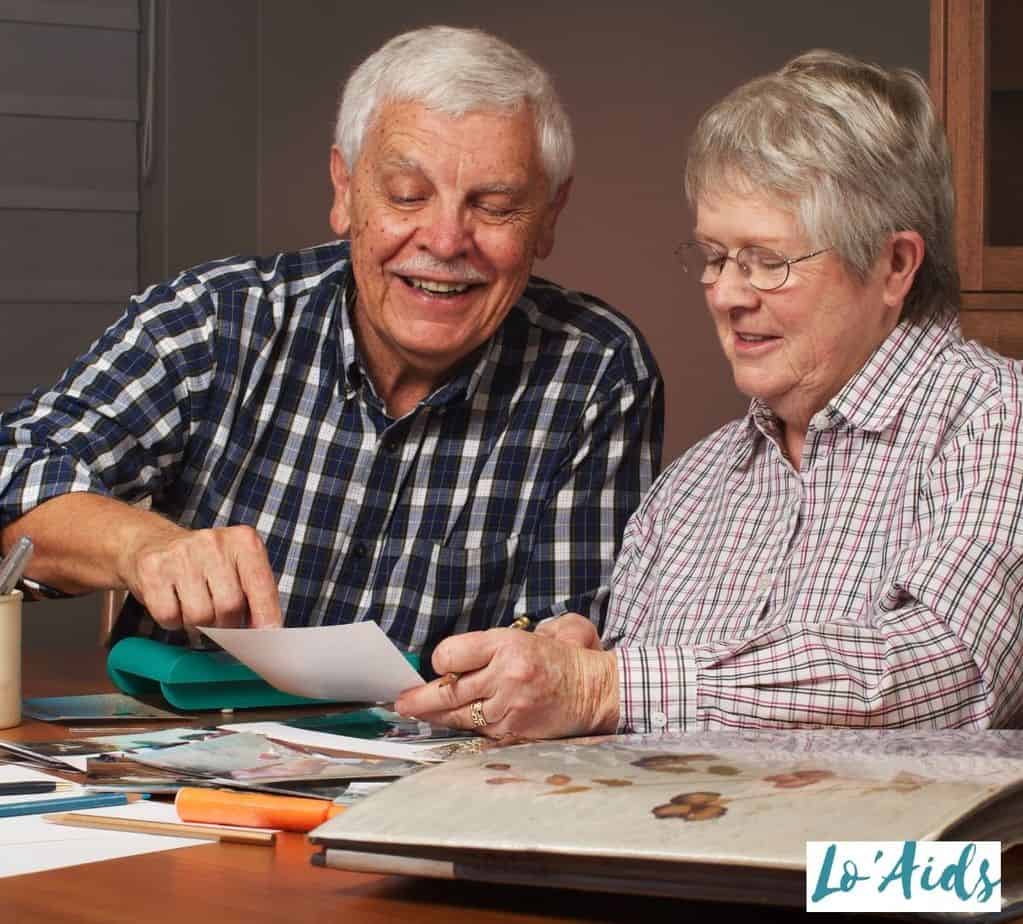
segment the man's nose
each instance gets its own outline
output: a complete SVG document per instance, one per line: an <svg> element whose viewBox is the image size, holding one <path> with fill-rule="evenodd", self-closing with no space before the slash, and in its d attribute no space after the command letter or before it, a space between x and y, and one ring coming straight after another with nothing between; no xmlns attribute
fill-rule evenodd
<svg viewBox="0 0 1023 924"><path fill-rule="evenodd" d="M420 244L439 259L447 260L463 255L468 248L471 237L471 226L469 217L464 210L457 206L439 203L429 210L419 234Z"/></svg>
<svg viewBox="0 0 1023 924"><path fill-rule="evenodd" d="M725 262L720 275L715 283L704 290L708 306L713 310L728 311L736 307L750 308L759 304L760 294L751 284L745 272L734 258L729 258Z"/></svg>

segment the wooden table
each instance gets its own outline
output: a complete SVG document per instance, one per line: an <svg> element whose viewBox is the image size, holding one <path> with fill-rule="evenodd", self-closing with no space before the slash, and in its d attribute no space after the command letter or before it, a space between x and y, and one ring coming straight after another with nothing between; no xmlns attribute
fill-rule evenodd
<svg viewBox="0 0 1023 924"><path fill-rule="evenodd" d="M698 921L726 916L767 922L793 920L796 914L778 909L705 904L535 888L522 888L358 874L314 867L308 861L314 849L301 834L283 834L274 848L215 843L27 875L0 879L0 920L5 924L41 924L45 922L95 922L99 924L177 924L285 922L289 924L345 922L476 924L480 922L643 921ZM102 651L53 648L46 652L27 652L23 687L26 697L112 691L103 669ZM0 734L9 741L68 737L67 727L30 721Z"/></svg>

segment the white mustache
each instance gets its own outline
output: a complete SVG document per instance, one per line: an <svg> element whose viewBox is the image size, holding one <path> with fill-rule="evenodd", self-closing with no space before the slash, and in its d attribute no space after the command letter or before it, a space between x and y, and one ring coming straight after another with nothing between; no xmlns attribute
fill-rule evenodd
<svg viewBox="0 0 1023 924"><path fill-rule="evenodd" d="M485 284L491 280L464 259L457 259L449 261L439 261L427 254L423 253L406 258L399 262L388 264L387 270L398 275L411 276L422 274L439 276L449 281L467 284Z"/></svg>

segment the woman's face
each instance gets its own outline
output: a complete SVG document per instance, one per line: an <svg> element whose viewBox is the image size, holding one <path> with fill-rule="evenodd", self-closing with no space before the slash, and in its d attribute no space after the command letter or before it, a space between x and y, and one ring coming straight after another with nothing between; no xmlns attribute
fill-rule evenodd
<svg viewBox="0 0 1023 924"><path fill-rule="evenodd" d="M762 293L751 286L733 259L726 261L718 281L703 291L738 390L765 402L783 422L804 432L811 417L834 397L898 323L899 306L886 304L881 260L862 285L847 273L836 253L831 250L791 266L789 276L783 287ZM808 239L795 213L754 194L717 193L698 202L695 238L734 255L740 247L760 245L794 260L828 244Z"/></svg>

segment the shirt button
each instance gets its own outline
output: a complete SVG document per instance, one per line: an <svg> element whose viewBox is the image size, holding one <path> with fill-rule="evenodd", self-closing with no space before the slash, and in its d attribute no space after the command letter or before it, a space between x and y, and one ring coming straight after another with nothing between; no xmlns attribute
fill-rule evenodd
<svg viewBox="0 0 1023 924"><path fill-rule="evenodd" d="M651 725L656 729L662 729L666 727L668 723L666 715L663 712L657 711L651 714Z"/></svg>
<svg viewBox="0 0 1023 924"><path fill-rule="evenodd" d="M398 442L392 440L385 443L384 448L386 452L393 455L398 452L400 447Z"/></svg>
<svg viewBox="0 0 1023 924"><path fill-rule="evenodd" d="M352 557L358 559L364 558L367 554L367 548L364 542L359 542L352 548Z"/></svg>

